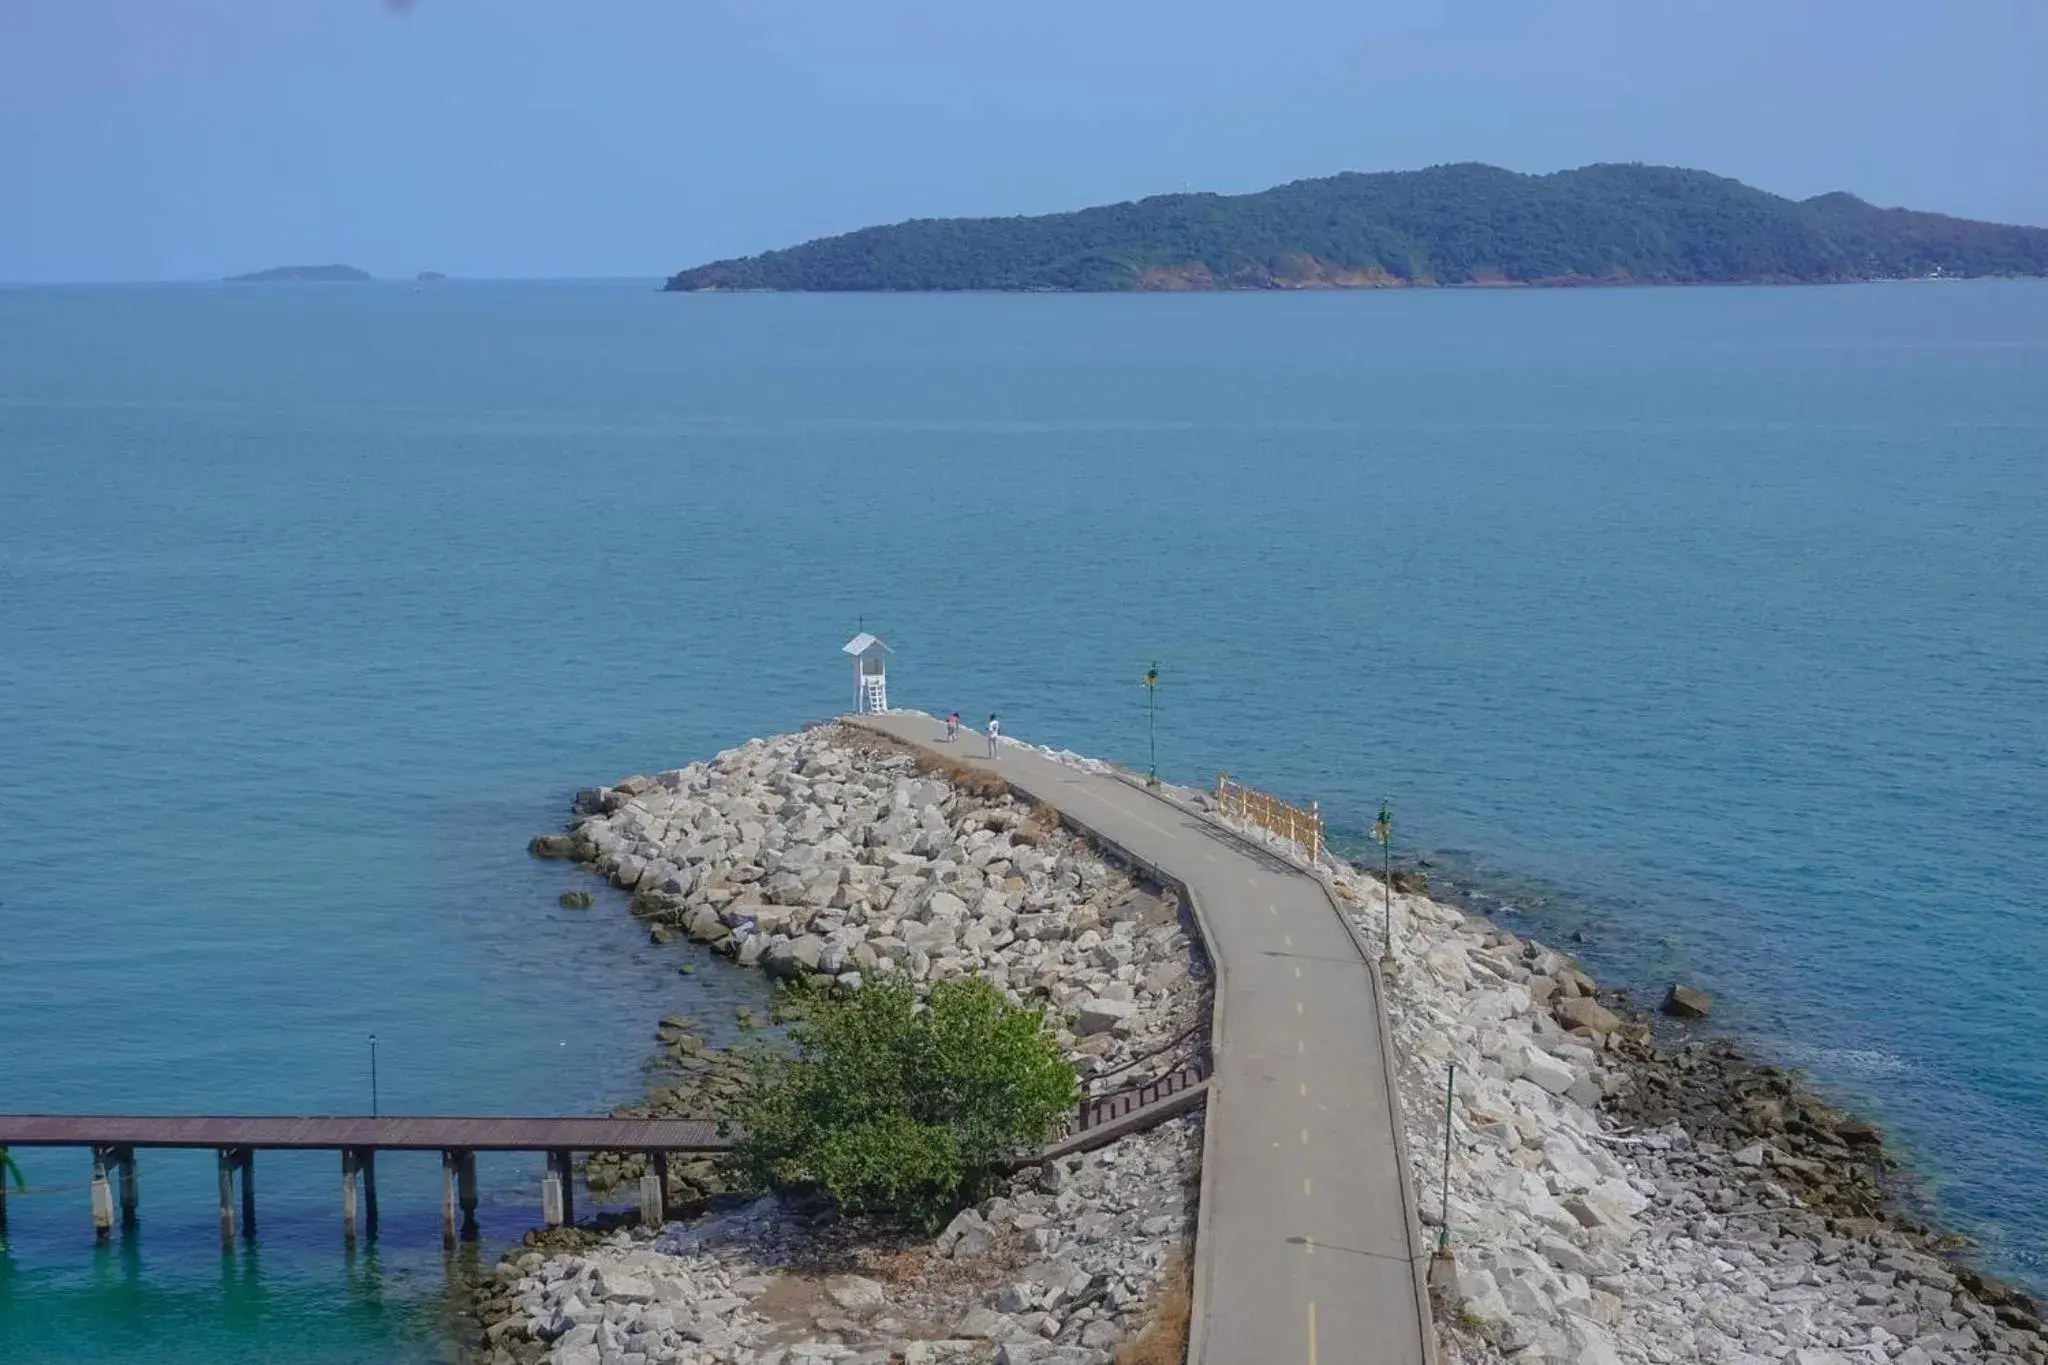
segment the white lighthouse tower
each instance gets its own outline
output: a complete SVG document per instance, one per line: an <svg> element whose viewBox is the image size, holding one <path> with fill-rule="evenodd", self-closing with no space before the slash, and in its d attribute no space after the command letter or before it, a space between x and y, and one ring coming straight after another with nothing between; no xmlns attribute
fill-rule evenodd
<svg viewBox="0 0 2048 1365"><path fill-rule="evenodd" d="M888 711L885 657L890 651L878 637L863 631L843 646L843 652L853 657L856 689L854 713L859 714L880 714Z"/></svg>

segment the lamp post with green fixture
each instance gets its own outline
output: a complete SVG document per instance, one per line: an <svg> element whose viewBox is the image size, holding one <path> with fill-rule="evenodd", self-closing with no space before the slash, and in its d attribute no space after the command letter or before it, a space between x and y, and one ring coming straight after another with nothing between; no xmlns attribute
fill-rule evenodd
<svg viewBox="0 0 2048 1365"><path fill-rule="evenodd" d="M1391 836L1392 818L1389 802L1383 801L1373 828L1373 838L1383 846L1383 887L1384 891L1383 928L1383 953L1381 964L1383 971L1391 970L1395 962L1392 945L1391 926L1391 898L1393 889L1391 875Z"/></svg>
<svg viewBox="0 0 2048 1365"><path fill-rule="evenodd" d="M1156 745L1156 691L1159 681L1159 665L1154 659L1144 676L1144 684L1147 690L1148 712L1148 735L1150 755L1148 785L1156 787L1159 783L1157 772Z"/></svg>

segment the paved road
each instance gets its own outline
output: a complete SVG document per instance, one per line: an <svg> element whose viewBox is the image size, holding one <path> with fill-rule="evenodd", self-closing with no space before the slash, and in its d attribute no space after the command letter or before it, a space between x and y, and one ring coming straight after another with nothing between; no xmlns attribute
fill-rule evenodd
<svg viewBox="0 0 2048 1365"><path fill-rule="evenodd" d="M1306 875L1172 803L1113 777L1082 772L1011 743L990 763L984 738L970 733L948 746L937 721L916 714L869 718L897 737L1000 772L1013 784L1187 884L1202 910L1222 971L1205 1190L1197 1365L1349 1365L1426 1365L1424 1307L1415 1266L1372 972L1320 887Z"/></svg>

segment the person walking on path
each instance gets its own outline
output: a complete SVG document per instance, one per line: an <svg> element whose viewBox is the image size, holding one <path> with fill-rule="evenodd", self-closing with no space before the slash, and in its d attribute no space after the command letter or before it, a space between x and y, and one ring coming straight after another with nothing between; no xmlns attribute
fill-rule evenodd
<svg viewBox="0 0 2048 1365"><path fill-rule="evenodd" d="M945 738L948 743L957 741L957 737L961 726L961 721L958 711L953 711L947 716Z"/></svg>
<svg viewBox="0 0 2048 1365"><path fill-rule="evenodd" d="M988 756L991 760L996 758L1001 731L998 715L992 713L987 724Z"/></svg>

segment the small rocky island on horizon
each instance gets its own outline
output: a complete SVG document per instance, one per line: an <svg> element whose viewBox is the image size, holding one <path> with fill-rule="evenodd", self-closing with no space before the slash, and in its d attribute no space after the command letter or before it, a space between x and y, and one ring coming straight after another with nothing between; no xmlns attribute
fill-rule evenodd
<svg viewBox="0 0 2048 1365"><path fill-rule="evenodd" d="M1987 223L1871 204L1842 191L1794 201L1704 171L1636 164L1602 164L1537 176L1469 162L1406 172L1347 173L1240 195L1181 193L1037 217L918 219L684 270L666 282L668 291L1128 291L1361 288L1433 286L1840 283L1883 280L2048 276L2048 229Z"/></svg>
<svg viewBox="0 0 2048 1365"><path fill-rule="evenodd" d="M367 282L373 278L370 274L352 266L337 264L312 266L282 266L250 273L225 277L224 282L239 283L302 283Z"/></svg>

